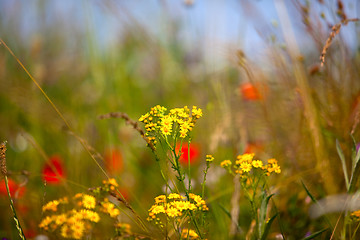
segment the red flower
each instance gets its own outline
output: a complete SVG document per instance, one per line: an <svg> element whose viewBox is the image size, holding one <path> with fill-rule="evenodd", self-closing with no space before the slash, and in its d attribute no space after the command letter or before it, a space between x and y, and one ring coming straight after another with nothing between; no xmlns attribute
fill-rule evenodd
<svg viewBox="0 0 360 240"><path fill-rule="evenodd" d="M258 100L262 99L262 97L258 90L258 88L254 85L250 83L245 83L241 85L240 86L240 92L242 96L243 99L246 100L251 101Z"/></svg>
<svg viewBox="0 0 360 240"><path fill-rule="evenodd" d="M189 150L188 145L187 143L183 143L181 150L182 155L181 156L179 160L181 164L187 165L189 162L189 154L190 156L190 164L192 164L196 163L199 159L200 152L200 148L199 145L194 143L190 144L190 155L188 152ZM180 145L179 144L176 148L176 151L179 151L180 147Z"/></svg>
<svg viewBox="0 0 360 240"><path fill-rule="evenodd" d="M258 153L263 151L264 146L260 143L247 143L246 147L245 148L244 153Z"/></svg>
<svg viewBox="0 0 360 240"><path fill-rule="evenodd" d="M61 178L65 177L65 173L63 165L63 162L60 156L56 155L50 157L49 161L45 165L42 170L43 180L50 184L57 184L61 183Z"/></svg>
<svg viewBox="0 0 360 240"><path fill-rule="evenodd" d="M14 197L18 197L18 198L23 196L25 191L25 189L24 187L20 187L16 182L11 179L8 178L8 184L11 196ZM4 178L0 183L0 195L6 196L7 197L8 195L5 183L5 182Z"/></svg>
<svg viewBox="0 0 360 240"><path fill-rule="evenodd" d="M123 169L123 159L122 154L119 150L114 148L114 149L107 150L105 153L104 159L105 161L105 167L108 172L112 174L120 173Z"/></svg>

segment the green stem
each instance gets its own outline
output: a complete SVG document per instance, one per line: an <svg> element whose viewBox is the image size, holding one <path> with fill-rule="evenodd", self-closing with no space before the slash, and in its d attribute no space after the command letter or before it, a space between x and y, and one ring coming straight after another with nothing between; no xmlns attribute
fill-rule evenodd
<svg viewBox="0 0 360 240"><path fill-rule="evenodd" d="M191 140L189 137L188 144L188 154L187 152L188 156L188 177L189 187L189 191L191 191L191 166L190 161L191 163L190 154L190 144Z"/></svg>

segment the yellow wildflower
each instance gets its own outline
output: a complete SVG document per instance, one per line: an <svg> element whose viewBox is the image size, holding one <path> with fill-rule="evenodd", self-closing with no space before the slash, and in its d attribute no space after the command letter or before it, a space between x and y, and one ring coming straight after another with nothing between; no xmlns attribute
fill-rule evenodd
<svg viewBox="0 0 360 240"><path fill-rule="evenodd" d="M168 199L179 199L184 198L182 196L176 193L170 193L168 197Z"/></svg>
<svg viewBox="0 0 360 240"><path fill-rule="evenodd" d="M95 208L96 202L96 201L95 197L94 197L90 195L84 194L86 195L83 195L82 203L85 208L91 209Z"/></svg>
<svg viewBox="0 0 360 240"><path fill-rule="evenodd" d="M155 198L155 202L156 204L161 203L165 203L166 201L166 196L165 195L161 195Z"/></svg>
<svg viewBox="0 0 360 240"><path fill-rule="evenodd" d="M63 225L61 228L61 236L64 238L69 238L71 237L70 233L71 235L71 230L68 225Z"/></svg>
<svg viewBox="0 0 360 240"><path fill-rule="evenodd" d="M206 155L206 161L209 162L213 162L214 158L212 155Z"/></svg>
<svg viewBox="0 0 360 240"><path fill-rule="evenodd" d="M224 168L228 167L232 165L232 162L229 160L225 160L221 162L220 165L220 166Z"/></svg>
<svg viewBox="0 0 360 240"><path fill-rule="evenodd" d="M279 165L276 163L275 164L274 163L272 167L274 171L274 172L278 174L281 173L281 169Z"/></svg>
<svg viewBox="0 0 360 240"><path fill-rule="evenodd" d="M200 118L201 116L202 118L202 109L198 108L195 106L193 106L192 111L192 117L194 117L196 119Z"/></svg>
<svg viewBox="0 0 360 240"><path fill-rule="evenodd" d="M244 162L240 164L240 167L243 172L250 172L252 168L252 165L251 164L247 162Z"/></svg>
<svg viewBox="0 0 360 240"><path fill-rule="evenodd" d="M109 184L114 186L117 187L119 186L116 180L117 179L112 178L111 177L108 181Z"/></svg>
<svg viewBox="0 0 360 240"><path fill-rule="evenodd" d="M194 230L190 229L183 229L181 235L182 238L185 239L198 239L199 237L198 235Z"/></svg>
<svg viewBox="0 0 360 240"><path fill-rule="evenodd" d="M277 160L273 158L272 159L268 159L268 164L277 164Z"/></svg>
<svg viewBox="0 0 360 240"><path fill-rule="evenodd" d="M182 213L177 209L173 207L168 208L166 210L166 214L170 217L177 217L182 215Z"/></svg>
<svg viewBox="0 0 360 240"><path fill-rule="evenodd" d="M46 216L41 222L39 225L39 227L45 229L43 230L48 230L48 225L49 227L50 223L52 223L54 219L52 217L48 216Z"/></svg>
<svg viewBox="0 0 360 240"><path fill-rule="evenodd" d="M83 221L78 221L76 222L70 226L70 229L73 231L72 236L75 239L80 239L84 236L83 235L85 228L85 226Z"/></svg>
<svg viewBox="0 0 360 240"><path fill-rule="evenodd" d="M61 225L65 222L67 221L67 217L66 214L59 214L61 215L54 216L55 220L55 222L57 225Z"/></svg>
<svg viewBox="0 0 360 240"><path fill-rule="evenodd" d="M264 163L260 160L255 160L252 162L252 166L255 168L262 168L263 164Z"/></svg>
<svg viewBox="0 0 360 240"><path fill-rule="evenodd" d="M126 223L117 223L115 226L116 229L122 233L132 234L131 233L131 228L130 224Z"/></svg>
<svg viewBox="0 0 360 240"><path fill-rule="evenodd" d="M165 209L164 206L158 205L160 206L153 206L153 208L149 210L153 213L156 214L162 213L165 213Z"/></svg>
<svg viewBox="0 0 360 240"><path fill-rule="evenodd" d="M56 212L57 210L57 206L59 205L59 201L58 200L54 200L49 202L41 208L43 209L41 210L45 211L47 210Z"/></svg>

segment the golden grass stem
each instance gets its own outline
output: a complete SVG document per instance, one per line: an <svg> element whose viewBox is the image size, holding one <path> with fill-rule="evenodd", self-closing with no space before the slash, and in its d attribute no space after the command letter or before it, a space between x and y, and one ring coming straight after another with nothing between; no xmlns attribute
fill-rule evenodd
<svg viewBox="0 0 360 240"><path fill-rule="evenodd" d="M311 94L311 90L306 76L304 67L301 61L299 61L300 54L294 33L293 33L290 19L288 15L284 1L275 1L275 6L277 10L280 21L282 24L282 29L285 41L292 61L294 74L296 82L299 88L304 105L304 112L308 125L316 160L316 168L318 169L327 193L331 194L337 192L337 185L332 173L330 161L329 157L324 147L324 142L316 108Z"/></svg>

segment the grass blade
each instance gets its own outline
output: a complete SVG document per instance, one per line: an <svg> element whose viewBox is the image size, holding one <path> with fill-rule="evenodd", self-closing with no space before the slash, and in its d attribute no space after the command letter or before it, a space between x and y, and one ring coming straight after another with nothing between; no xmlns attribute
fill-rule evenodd
<svg viewBox="0 0 360 240"><path fill-rule="evenodd" d="M317 202L316 198L312 195L302 180L301 182L303 187L307 193L307 194L311 199L313 203L317 203Z"/></svg>
<svg viewBox="0 0 360 240"><path fill-rule="evenodd" d="M275 215L270 218L266 225L263 233L261 237L261 240L263 240L267 239L267 236L271 227L272 223L275 219L277 217L278 213L275 214Z"/></svg>
<svg viewBox="0 0 360 240"><path fill-rule="evenodd" d="M360 156L360 151L358 151L354 160L354 165L352 171L349 187L348 192L350 193L354 191L355 187L356 184L359 178L360 174L360 160L359 162Z"/></svg>
<svg viewBox="0 0 360 240"><path fill-rule="evenodd" d="M349 180L347 170L346 163L343 151L342 150L339 142L336 138L336 146L337 152L339 156L341 161L344 174L345 182L347 191L348 189L349 191Z"/></svg>
<svg viewBox="0 0 360 240"><path fill-rule="evenodd" d="M304 238L301 240L308 240L313 239L329 229L326 228L324 229L323 229L310 235L310 236Z"/></svg>

